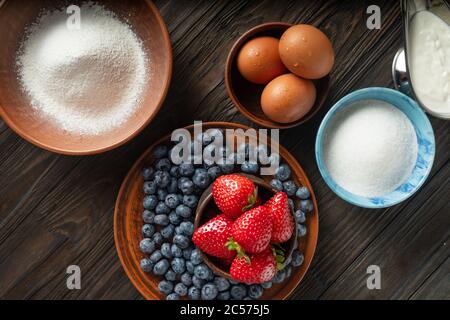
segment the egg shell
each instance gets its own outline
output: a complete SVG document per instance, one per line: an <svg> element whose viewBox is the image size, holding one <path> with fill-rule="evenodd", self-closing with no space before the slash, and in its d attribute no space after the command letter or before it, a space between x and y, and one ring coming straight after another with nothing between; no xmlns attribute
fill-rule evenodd
<svg viewBox="0 0 450 320"><path fill-rule="evenodd" d="M291 27L284 32L279 41L279 53L282 61L287 68L293 73L301 77L309 79L318 79L328 75L334 64L334 51L331 43L328 37L320 30L312 25L300 24Z"/></svg>
<svg viewBox="0 0 450 320"><path fill-rule="evenodd" d="M247 42L241 49L238 55L237 62L237 67L242 76L247 80L253 83L260 84L265 84L276 77L288 71L282 62L279 55L279 40L272 37L258 37Z"/></svg>
<svg viewBox="0 0 450 320"><path fill-rule="evenodd" d="M282 123L288 123L296 121L304 116L310 111L316 100L316 88L311 80L300 78L293 74L284 74L274 79L265 86L261 98L261 106L264 113L267 117L274 121Z"/></svg>

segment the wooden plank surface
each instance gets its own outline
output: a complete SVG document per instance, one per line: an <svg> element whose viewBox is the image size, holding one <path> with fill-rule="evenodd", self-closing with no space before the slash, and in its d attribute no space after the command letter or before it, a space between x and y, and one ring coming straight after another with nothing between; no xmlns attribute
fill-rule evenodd
<svg viewBox="0 0 450 320"><path fill-rule="evenodd" d="M430 177L420 192L401 204L385 210L365 210L347 204L332 193L321 178L314 160L314 139L321 119L327 110L342 96L356 89L371 86L393 87L390 73L392 58L402 42L401 18L397 1L191 1L184 0L170 1L158 0L157 4L167 24L174 50L174 71L172 85L163 107L156 118L141 134L126 145L101 155L86 157L71 157L54 154L35 147L21 139L0 120L0 298L63 299L141 299L123 272L114 247L112 224L114 202L124 176L135 160L154 140L176 128L200 119L204 121L221 120L253 125L240 115L227 96L223 79L223 72L226 56L234 40L252 26L268 21L304 22L319 26L332 40L336 53L336 65L331 75L332 86L325 108L311 121L300 127L281 132L281 141L299 161L309 176L319 200L320 229L318 246L311 268L292 298L301 299L413 299L450 298L449 265L450 187L449 122L430 117L436 135L437 151L435 163ZM80 265L82 272L82 290L67 290L65 268L71 264ZM365 23L367 6L374 3L380 6L382 14L382 29L368 30ZM367 267L373 264L380 266L382 274L381 290L366 289Z"/></svg>

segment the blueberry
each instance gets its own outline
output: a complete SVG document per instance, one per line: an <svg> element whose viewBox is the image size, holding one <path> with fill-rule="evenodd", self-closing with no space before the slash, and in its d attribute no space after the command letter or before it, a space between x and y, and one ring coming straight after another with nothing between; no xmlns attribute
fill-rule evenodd
<svg viewBox="0 0 450 320"><path fill-rule="evenodd" d="M269 162L272 167L278 167L278 166L280 162L280 155L277 153L272 153L269 157Z"/></svg>
<svg viewBox="0 0 450 320"><path fill-rule="evenodd" d="M174 244L178 245L181 249L185 249L189 247L190 243L190 239L185 236L178 234L174 236L173 241Z"/></svg>
<svg viewBox="0 0 450 320"><path fill-rule="evenodd" d="M284 192L290 197L295 195L297 190L297 186L296 185L292 180L289 180L285 182L284 181L283 186Z"/></svg>
<svg viewBox="0 0 450 320"><path fill-rule="evenodd" d="M208 267L206 264L199 264L201 265L197 265L194 269L194 275L199 278L205 280L211 277L212 272Z"/></svg>
<svg viewBox="0 0 450 320"><path fill-rule="evenodd" d="M176 244L172 244L171 249L172 255L175 257L182 257L182 251Z"/></svg>
<svg viewBox="0 0 450 320"><path fill-rule="evenodd" d="M156 245L155 242L150 239L146 238L144 238L140 243L140 249L143 253L150 254L156 249Z"/></svg>
<svg viewBox="0 0 450 320"><path fill-rule="evenodd" d="M168 194L167 190L163 188L161 188L157 190L157 197L159 201L165 201L165 199Z"/></svg>
<svg viewBox="0 0 450 320"><path fill-rule="evenodd" d="M230 292L231 291L225 291L223 292L219 292L216 298L218 299L216 300L230 300L231 297Z"/></svg>
<svg viewBox="0 0 450 320"><path fill-rule="evenodd" d="M144 210L142 216L144 222L147 223L151 224L155 222L154 221L155 213L151 211L147 210Z"/></svg>
<svg viewBox="0 0 450 320"><path fill-rule="evenodd" d="M297 223L297 235L298 237L302 237L306 235L307 234L307 230L306 226L300 223Z"/></svg>
<svg viewBox="0 0 450 320"><path fill-rule="evenodd" d="M173 291L174 287L171 281L163 280L159 282L158 287L159 291L164 294L167 295L171 293Z"/></svg>
<svg viewBox="0 0 450 320"><path fill-rule="evenodd" d="M241 171L245 173L252 174L257 174L259 169L259 165L257 163L249 161L245 161L241 166Z"/></svg>
<svg viewBox="0 0 450 320"><path fill-rule="evenodd" d="M303 200L301 201L300 202L300 209L306 213L313 211L314 207L313 208L313 204L311 200Z"/></svg>
<svg viewBox="0 0 450 320"><path fill-rule="evenodd" d="M195 173L192 179L194 184L195 185L200 188L204 188L208 187L211 181L206 169L200 168L195 170Z"/></svg>
<svg viewBox="0 0 450 320"><path fill-rule="evenodd" d="M207 171L208 175L209 176L211 180L215 180L217 178L221 175L221 170L219 166L211 166L213 167L209 167Z"/></svg>
<svg viewBox="0 0 450 320"><path fill-rule="evenodd" d="M247 292L246 287L242 284L232 285L230 292L232 298L237 300L241 300L246 296Z"/></svg>
<svg viewBox="0 0 450 320"><path fill-rule="evenodd" d="M145 259L140 260L140 266L143 271L148 273L152 271L154 266L153 262L149 261L151 260L147 258L143 258Z"/></svg>
<svg viewBox="0 0 450 320"><path fill-rule="evenodd" d="M181 229L178 225L175 229L175 233L176 235L181 234Z"/></svg>
<svg viewBox="0 0 450 320"><path fill-rule="evenodd" d="M168 147L164 145L159 145L153 150L153 154L155 158L159 159L164 157L167 156L168 152Z"/></svg>
<svg viewBox="0 0 450 320"><path fill-rule="evenodd" d="M162 236L159 232L156 232L153 236L153 240L157 245L161 245L162 244L164 240Z"/></svg>
<svg viewBox="0 0 450 320"><path fill-rule="evenodd" d="M177 192L178 190L178 183L176 178L171 178L169 183L167 187L168 194L169 193L173 193L173 194Z"/></svg>
<svg viewBox="0 0 450 320"><path fill-rule="evenodd" d="M155 227L153 225L149 224L144 224L142 227L142 233L145 238L151 238L155 231Z"/></svg>
<svg viewBox="0 0 450 320"><path fill-rule="evenodd" d="M262 286L257 284L253 284L248 287L248 294L250 298L255 299L259 299L262 295L264 290Z"/></svg>
<svg viewBox="0 0 450 320"><path fill-rule="evenodd" d="M157 216L158 218L158 215L164 215L167 217L167 225L169 222L167 214L171 213L170 212L170 208L163 202L159 202L156 207L155 210L155 212L157 215L155 218L155 221Z"/></svg>
<svg viewBox="0 0 450 320"><path fill-rule="evenodd" d="M291 171L289 167L285 164L281 164L276 171L276 178L281 181L285 181L289 179L291 175Z"/></svg>
<svg viewBox="0 0 450 320"><path fill-rule="evenodd" d="M265 282L260 285L265 289L270 289L272 286L273 285L271 281L267 281L269 282Z"/></svg>
<svg viewBox="0 0 450 320"><path fill-rule="evenodd" d="M276 179L272 179L270 183L271 187L276 190L279 191L283 191L283 184L280 180Z"/></svg>
<svg viewBox="0 0 450 320"><path fill-rule="evenodd" d="M184 177L191 177L194 173L194 169L195 171L194 165L190 163L181 163L179 166L179 174Z"/></svg>
<svg viewBox="0 0 450 320"><path fill-rule="evenodd" d="M175 281L177 277L176 273L171 269L170 269L166 272L165 277L165 279L171 281Z"/></svg>
<svg viewBox="0 0 450 320"><path fill-rule="evenodd" d="M183 201L184 195L179 193L177 193L177 198L178 196L179 203L183 203Z"/></svg>
<svg viewBox="0 0 450 320"><path fill-rule="evenodd" d="M280 283L284 281L286 276L286 273L285 269L283 269L277 272L277 273L272 280L273 283Z"/></svg>
<svg viewBox="0 0 450 320"><path fill-rule="evenodd" d="M156 185L154 181L145 181L143 186L143 190L145 194L150 195L152 195L156 193L157 186Z"/></svg>
<svg viewBox="0 0 450 320"><path fill-rule="evenodd" d="M308 199L310 197L310 193L307 187L303 186L301 187L299 187L296 192L296 195L299 199L304 200Z"/></svg>
<svg viewBox="0 0 450 320"><path fill-rule="evenodd" d="M186 261L186 271L191 275L195 274L194 273L194 268L195 268L194 264L190 261Z"/></svg>
<svg viewBox="0 0 450 320"><path fill-rule="evenodd" d="M152 180L154 176L154 168L152 167L148 167L143 170L143 176L144 180Z"/></svg>
<svg viewBox="0 0 450 320"><path fill-rule="evenodd" d="M197 206L198 202L198 197L195 195L184 195L183 198L183 204L191 208L195 208Z"/></svg>
<svg viewBox="0 0 450 320"><path fill-rule="evenodd" d="M175 211L172 211L169 215L169 220L171 224L177 226L175 225L179 225L182 221L182 217L178 216Z"/></svg>
<svg viewBox="0 0 450 320"><path fill-rule="evenodd" d="M221 168L222 173L227 174L229 174L233 172L234 170L234 164L230 164L224 163L223 164L219 164L220 170Z"/></svg>
<svg viewBox="0 0 450 320"><path fill-rule="evenodd" d="M179 202L178 196L175 194L170 194L166 196L165 201L166 206L167 206L172 209L176 208L178 206Z"/></svg>
<svg viewBox="0 0 450 320"><path fill-rule="evenodd" d="M229 289L230 288L230 284L228 280L226 278L220 277L215 277L214 282L219 291L225 291Z"/></svg>
<svg viewBox="0 0 450 320"><path fill-rule="evenodd" d="M172 225L168 225L160 230L160 232L163 237L163 238L168 239L172 237L173 236L175 227Z"/></svg>
<svg viewBox="0 0 450 320"><path fill-rule="evenodd" d="M193 193L194 191L194 184L190 179L183 177L178 180L178 187L181 191L183 194L188 195Z"/></svg>
<svg viewBox="0 0 450 320"><path fill-rule="evenodd" d="M154 180L155 184L160 188L164 188L167 187L171 179L170 174L166 171L158 171L155 173Z"/></svg>
<svg viewBox="0 0 450 320"><path fill-rule="evenodd" d="M181 274L185 272L185 261L183 258L179 258L177 257L172 260L171 264L173 271L177 274Z"/></svg>
<svg viewBox="0 0 450 320"><path fill-rule="evenodd" d="M156 275L164 275L167 271L169 268L169 263L167 259L163 259L156 263L153 269L153 273Z"/></svg>
<svg viewBox="0 0 450 320"><path fill-rule="evenodd" d="M208 283L204 285L201 291L201 296L202 300L212 300L216 298L218 294L218 290L214 283Z"/></svg>
<svg viewBox="0 0 450 320"><path fill-rule="evenodd" d="M240 144L238 147L237 152L240 156L241 155L245 156L245 158L249 158L252 155L254 155L254 148L252 147L247 143L243 144Z"/></svg>
<svg viewBox="0 0 450 320"><path fill-rule="evenodd" d="M191 217L192 211L188 206L182 204L178 206L177 206L176 210L175 210L178 215L184 218L188 218Z"/></svg>
<svg viewBox="0 0 450 320"><path fill-rule="evenodd" d="M185 284L181 283L177 283L179 284L176 284L174 290L179 296L183 296L187 295L188 288Z"/></svg>
<svg viewBox="0 0 450 320"><path fill-rule="evenodd" d="M199 278L198 277L194 275L192 278L193 285L199 289L201 289L204 285L207 282L203 279Z"/></svg>
<svg viewBox="0 0 450 320"><path fill-rule="evenodd" d="M148 210L152 210L155 209L158 203L157 197L153 195L148 195L144 197L143 203L144 209Z"/></svg>
<svg viewBox="0 0 450 320"><path fill-rule="evenodd" d="M192 236L192 235L194 232L194 226L192 222L188 221L184 222L183 221L180 225L180 229L182 234L186 236Z"/></svg>
<svg viewBox="0 0 450 320"><path fill-rule="evenodd" d="M242 299L243 300L253 300L251 297L247 296Z"/></svg>
<svg viewBox="0 0 450 320"><path fill-rule="evenodd" d="M165 171L169 171L172 165L169 159L167 158L162 158L156 162L155 167L158 170Z"/></svg>
<svg viewBox="0 0 450 320"><path fill-rule="evenodd" d="M198 249L194 249L193 251L192 249L190 260L194 265L198 265L203 262L203 260L200 251Z"/></svg>
<svg viewBox="0 0 450 320"><path fill-rule="evenodd" d="M299 223L304 223L306 220L305 213L303 211L299 210L297 210L294 214L296 222Z"/></svg>
<svg viewBox="0 0 450 320"><path fill-rule="evenodd" d="M180 170L179 166L178 166L175 165L170 168L169 172L172 177L177 178L180 176Z"/></svg>
<svg viewBox="0 0 450 320"><path fill-rule="evenodd" d="M188 286L188 287L192 285L192 276L188 273L186 272L182 274L181 278L180 278L182 283L187 286Z"/></svg>
<svg viewBox="0 0 450 320"><path fill-rule="evenodd" d="M201 293L200 289L194 286L191 286L188 291L188 295L189 299L194 300L199 300L201 296Z"/></svg>
<svg viewBox="0 0 450 320"><path fill-rule="evenodd" d="M289 198L288 201L289 206L292 211L295 211L295 201L294 203L293 199Z"/></svg>
<svg viewBox="0 0 450 320"><path fill-rule="evenodd" d="M163 243L160 249L161 253L164 257L169 259L172 258L171 248L171 244L169 243Z"/></svg>
<svg viewBox="0 0 450 320"><path fill-rule="evenodd" d="M180 296L179 295L175 293L170 293L172 294L167 295L166 300L179 300L180 298Z"/></svg>
<svg viewBox="0 0 450 320"><path fill-rule="evenodd" d="M292 263L291 261L292 266L296 267L301 266L304 260L304 255L297 249L295 249L292 254Z"/></svg>
<svg viewBox="0 0 450 320"><path fill-rule="evenodd" d="M165 226L169 224L169 219L168 215L164 214L157 214L154 219L154 222L155 224Z"/></svg>
<svg viewBox="0 0 450 320"><path fill-rule="evenodd" d="M183 250L183 258L187 260L189 260L193 249L194 248L190 247L188 248Z"/></svg>
<svg viewBox="0 0 450 320"><path fill-rule="evenodd" d="M149 257L152 262L155 263L162 259L163 258L162 254L160 250L157 250L153 252L150 256L151 257Z"/></svg>

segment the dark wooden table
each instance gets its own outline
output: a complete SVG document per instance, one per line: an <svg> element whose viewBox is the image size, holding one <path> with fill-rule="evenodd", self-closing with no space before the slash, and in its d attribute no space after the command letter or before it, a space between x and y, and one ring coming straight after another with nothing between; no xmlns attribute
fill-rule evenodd
<svg viewBox="0 0 450 320"><path fill-rule="evenodd" d="M417 194L400 205L385 210L365 210L345 203L332 193L321 178L314 159L314 141L318 126L325 112L342 96L356 89L371 86L392 87L391 64L395 52L402 43L402 30L398 1L375 2L381 7L382 25L381 30L369 30L366 26L366 8L375 1L156 1L170 31L174 52L174 72L171 88L162 110L144 132L125 146L101 155L85 157L68 157L44 151L22 140L0 121L0 299L137 299L141 298L124 273L116 254L113 237L113 207L121 182L134 161L154 140L178 127L188 125L199 119L206 121L221 120L250 124L233 106L226 93L223 77L225 58L234 40L247 29L266 21L304 22L319 26L332 40L336 53L336 62L332 75L332 88L324 110L306 125L281 132L282 142L298 160L309 176L319 200L320 229L318 246L311 268L293 296L298 299L411 299L450 298L450 178L449 149L450 123L430 117L436 135L437 151L433 169L427 182ZM66 267L72 264L80 265L82 273L82 289L70 291L66 286ZM381 269L381 290L368 290L366 286L368 265L378 265Z"/></svg>

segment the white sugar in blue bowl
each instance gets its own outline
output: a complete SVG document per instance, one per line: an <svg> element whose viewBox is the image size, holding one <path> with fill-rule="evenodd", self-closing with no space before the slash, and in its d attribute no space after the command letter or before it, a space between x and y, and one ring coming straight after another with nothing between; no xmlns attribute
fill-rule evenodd
<svg viewBox="0 0 450 320"><path fill-rule="evenodd" d="M386 88L372 87L354 91L338 101L329 111L324 118L319 128L316 140L315 150L318 167L323 178L332 191L344 200L350 203L361 207L370 208L383 208L395 205L403 201L413 195L423 184L426 180L431 170L433 164L435 153L435 142L433 130L428 118L416 102L407 96L397 91ZM355 104L373 100L391 105L403 113L408 119L412 125L417 139L417 156L415 160L415 166L412 162L412 172L409 173L401 184L394 189L380 195L372 196L363 196L350 191L339 184L333 178L326 163L329 163L330 156L324 148L328 147L325 141L327 136L333 128L333 123L336 118L340 116ZM328 160L325 160L326 155Z"/></svg>

